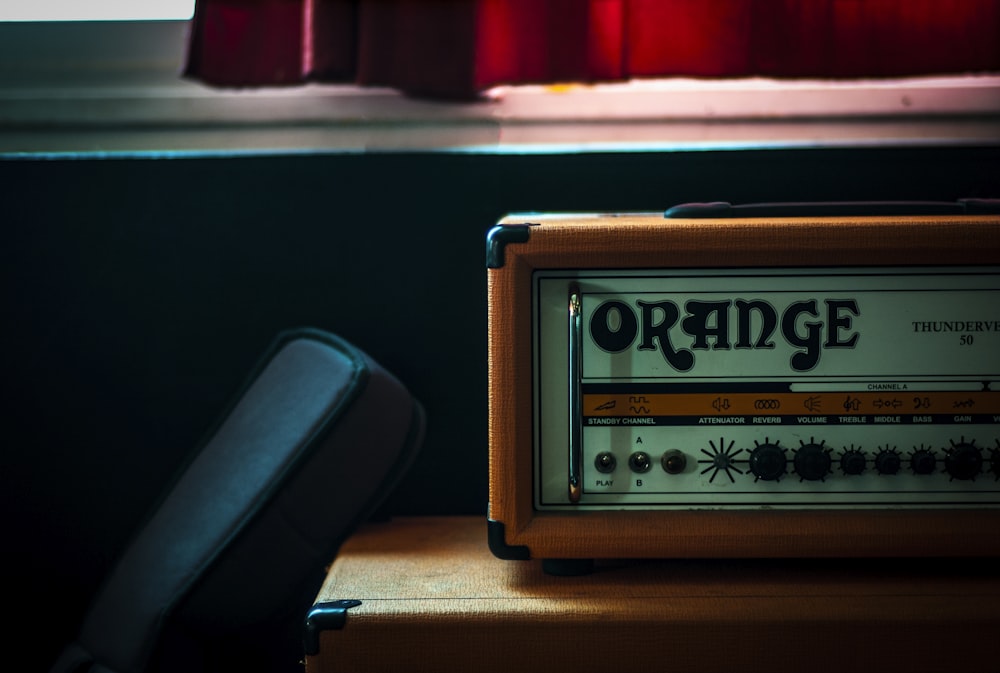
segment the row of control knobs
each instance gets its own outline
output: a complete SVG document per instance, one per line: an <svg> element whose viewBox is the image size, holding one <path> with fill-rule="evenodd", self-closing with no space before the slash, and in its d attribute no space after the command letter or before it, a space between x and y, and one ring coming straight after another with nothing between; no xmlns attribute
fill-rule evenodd
<svg viewBox="0 0 1000 673"><path fill-rule="evenodd" d="M902 455L893 447L880 447L871 459L873 469L880 475L895 475L905 468L918 475L928 475L938 472L939 458L933 448L916 447L906 456ZM824 442L811 439L808 443L802 442L799 448L794 450L791 463L795 474L802 480L821 481L834 471L834 460L831 448L826 446ZM944 450L943 470L952 480L972 480L982 473L987 460L974 440L967 441L963 438ZM788 472L788 460L786 450L778 444L766 441L749 451L748 466L756 480L776 481ZM859 448L850 447L844 450L839 457L839 467L844 475L860 475L869 468L869 456ZM1000 448L991 450L988 468L995 478L1000 479Z"/></svg>
<svg viewBox="0 0 1000 673"><path fill-rule="evenodd" d="M733 474L749 474L756 481L778 481L791 472L803 481L822 481L838 468L844 476L860 475L872 469L879 475L895 475L904 470L920 476L944 472L952 480L971 481L985 472L992 474L996 480L1000 480L1000 440L996 440L996 448L983 450L972 440L967 441L963 438L943 450L943 461L936 450L920 445L904 456L894 447L880 446L871 456L859 447L845 447L836 458L831 447L813 438L792 450L791 461L787 449L778 442L765 438L763 443L755 442L754 448L733 450L733 441L727 447L724 439L720 438L718 447L710 441L711 451L701 450L709 458L697 461L708 466L700 473L712 472L711 481L721 472L733 480ZM660 463L667 474L679 474L687 470L687 457L680 451L672 448L663 454ZM653 467L653 457L640 450L629 457L628 464L630 471L644 474ZM602 452L596 457L595 466L600 473L612 473L618 463L611 452Z"/></svg>

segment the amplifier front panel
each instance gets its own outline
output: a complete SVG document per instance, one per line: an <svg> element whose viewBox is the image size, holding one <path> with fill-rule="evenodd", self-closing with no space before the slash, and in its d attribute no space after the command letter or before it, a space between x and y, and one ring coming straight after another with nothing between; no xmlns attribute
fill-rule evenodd
<svg viewBox="0 0 1000 673"><path fill-rule="evenodd" d="M1000 506L1000 267L790 268L777 269L535 270L531 278L534 508L538 510L628 510L981 508Z"/></svg>

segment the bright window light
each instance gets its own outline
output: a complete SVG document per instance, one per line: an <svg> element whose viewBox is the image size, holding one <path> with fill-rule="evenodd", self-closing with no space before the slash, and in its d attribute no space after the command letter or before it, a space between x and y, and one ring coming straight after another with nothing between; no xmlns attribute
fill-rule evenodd
<svg viewBox="0 0 1000 673"><path fill-rule="evenodd" d="M28 1L8 0L0 0L0 21L14 22L63 21L129 21L152 20L188 20L193 16L194 0L95 0L88 2L77 0L32 0Z"/></svg>

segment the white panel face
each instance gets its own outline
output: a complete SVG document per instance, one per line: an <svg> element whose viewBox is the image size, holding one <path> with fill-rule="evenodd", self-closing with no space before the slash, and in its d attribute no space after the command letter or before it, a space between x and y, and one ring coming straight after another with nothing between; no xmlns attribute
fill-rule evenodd
<svg viewBox="0 0 1000 673"><path fill-rule="evenodd" d="M569 509L868 508L998 506L1000 497L1000 268L765 269L761 270L537 271L533 279L533 354L535 506L540 510ZM578 503L570 503L568 483L575 469L582 487ZM571 294L579 299L580 325L574 329L568 314ZM571 342L580 368L570 365Z"/></svg>

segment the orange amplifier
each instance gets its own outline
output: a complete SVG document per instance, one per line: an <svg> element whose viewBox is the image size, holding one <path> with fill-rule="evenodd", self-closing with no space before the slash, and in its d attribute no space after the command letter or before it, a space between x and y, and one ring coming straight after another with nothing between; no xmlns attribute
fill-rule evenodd
<svg viewBox="0 0 1000 673"><path fill-rule="evenodd" d="M748 557L1000 556L1000 201L966 200L953 203L773 204L687 204L659 213L517 215L503 218L488 234L489 378L489 539L494 555L508 559L539 558L571 568L598 558Z"/></svg>

